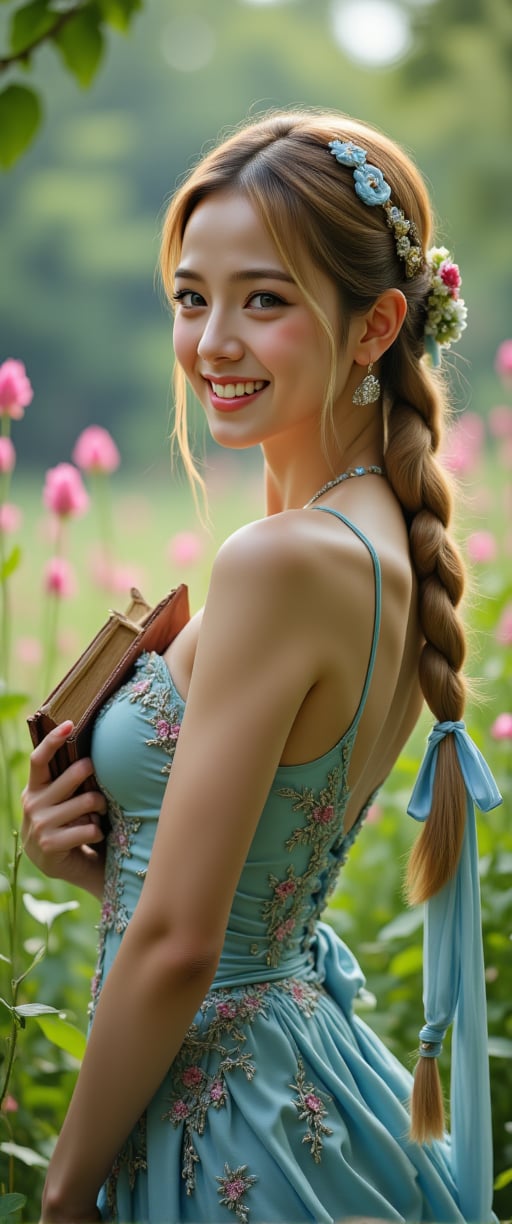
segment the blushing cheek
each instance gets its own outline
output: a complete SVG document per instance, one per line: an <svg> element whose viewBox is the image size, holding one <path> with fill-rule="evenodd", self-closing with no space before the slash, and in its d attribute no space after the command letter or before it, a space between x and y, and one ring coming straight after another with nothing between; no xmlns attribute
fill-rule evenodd
<svg viewBox="0 0 512 1224"><path fill-rule="evenodd" d="M197 350L197 338L195 334L195 330L190 327L190 323L184 325L179 316L177 316L174 323L173 334L173 343L175 355L178 362L189 377L193 371Z"/></svg>

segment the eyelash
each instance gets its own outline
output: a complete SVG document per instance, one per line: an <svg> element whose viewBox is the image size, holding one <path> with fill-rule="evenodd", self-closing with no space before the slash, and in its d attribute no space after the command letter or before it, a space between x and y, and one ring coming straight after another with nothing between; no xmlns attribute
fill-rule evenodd
<svg viewBox="0 0 512 1224"><path fill-rule="evenodd" d="M252 302L254 298L268 298L272 299L271 305L266 307L262 306L254 308L263 311L272 309L281 306L286 306L287 304L283 298L276 294L270 291L259 291L252 294L248 300L248 304ZM194 306L190 304L185 305L185 297L194 296L202 298L202 295L195 291L188 289L182 289L172 293L172 301L176 303L182 303L187 310L198 308L197 304ZM203 298L200 306L205 302Z"/></svg>

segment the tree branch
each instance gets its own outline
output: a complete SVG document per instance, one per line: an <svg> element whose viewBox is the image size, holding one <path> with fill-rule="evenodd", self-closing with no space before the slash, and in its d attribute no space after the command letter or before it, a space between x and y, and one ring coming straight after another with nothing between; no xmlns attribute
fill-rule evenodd
<svg viewBox="0 0 512 1224"><path fill-rule="evenodd" d="M83 3L77 3L74 7L61 14L57 19L52 27L47 30L21 51L0 58L0 71L4 71L12 65L18 63L22 64L28 60L35 49L55 37L71 18L88 6Z"/></svg>

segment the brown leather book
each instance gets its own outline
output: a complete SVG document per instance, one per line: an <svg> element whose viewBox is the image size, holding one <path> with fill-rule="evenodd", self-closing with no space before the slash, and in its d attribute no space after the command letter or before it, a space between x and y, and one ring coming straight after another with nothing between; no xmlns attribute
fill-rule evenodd
<svg viewBox="0 0 512 1224"><path fill-rule="evenodd" d="M34 747L59 723L70 718L74 724L74 730L50 763L51 776L56 777L74 761L89 755L93 722L102 705L128 678L139 655L145 651L155 651L161 655L189 620L188 588L183 584L173 590L152 610L135 587L131 591L131 601L126 613L110 612L108 619L78 659L38 710L27 721ZM94 789L96 785L92 777L84 785L83 789Z"/></svg>

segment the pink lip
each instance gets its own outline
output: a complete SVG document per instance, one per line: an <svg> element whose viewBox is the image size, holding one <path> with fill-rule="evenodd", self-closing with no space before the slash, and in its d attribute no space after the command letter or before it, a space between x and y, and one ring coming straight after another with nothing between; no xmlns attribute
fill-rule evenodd
<svg viewBox="0 0 512 1224"><path fill-rule="evenodd" d="M264 387L249 395L244 395L227 399L219 397L214 393L211 381L206 378L211 403L217 411L228 413L237 411L251 403L265 390L268 383L265 383ZM215 382L223 386L233 382L235 377L220 378L216 377Z"/></svg>

